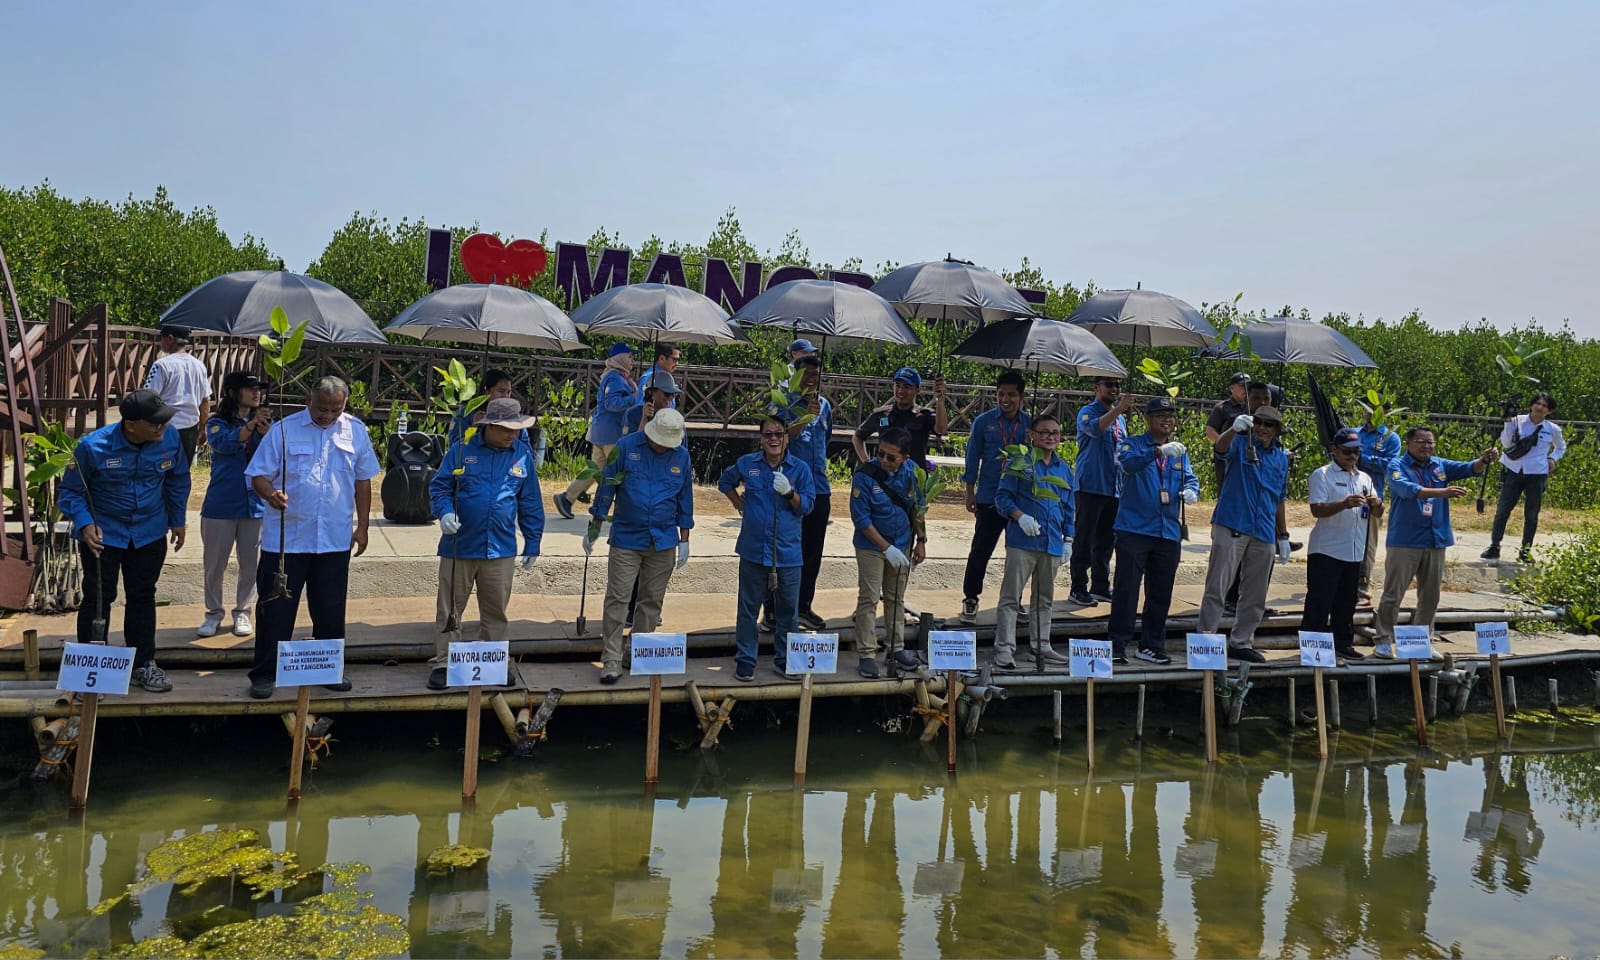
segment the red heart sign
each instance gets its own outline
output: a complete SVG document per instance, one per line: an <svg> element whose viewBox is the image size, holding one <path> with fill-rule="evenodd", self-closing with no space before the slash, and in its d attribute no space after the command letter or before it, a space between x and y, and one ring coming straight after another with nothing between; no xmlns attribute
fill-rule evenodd
<svg viewBox="0 0 1600 960"><path fill-rule="evenodd" d="M465 239L460 247L463 267L470 278L477 283L497 283L522 287L528 287L546 268L549 256L542 245L535 241L523 239L515 240L508 245L492 234L478 233Z"/></svg>

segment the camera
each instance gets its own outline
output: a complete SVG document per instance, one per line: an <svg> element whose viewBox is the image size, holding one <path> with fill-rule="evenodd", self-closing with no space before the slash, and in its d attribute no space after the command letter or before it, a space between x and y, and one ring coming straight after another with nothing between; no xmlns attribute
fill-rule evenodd
<svg viewBox="0 0 1600 960"><path fill-rule="evenodd" d="M1500 413L1502 420L1508 420L1513 419L1519 415L1521 411L1521 405L1518 398L1514 396L1508 396L1501 401L1501 409Z"/></svg>

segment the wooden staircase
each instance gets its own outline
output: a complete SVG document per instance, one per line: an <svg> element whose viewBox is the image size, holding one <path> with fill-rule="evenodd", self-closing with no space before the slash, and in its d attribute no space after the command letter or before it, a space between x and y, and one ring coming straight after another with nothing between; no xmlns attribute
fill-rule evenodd
<svg viewBox="0 0 1600 960"><path fill-rule="evenodd" d="M0 300L0 356L4 356L4 376L0 380L0 427L3 431L0 452L0 485L11 491L6 509L0 513L0 607L16 610L26 608L37 565L30 506L26 492L26 443L24 436L44 420L34 359L44 346L44 327L30 331L20 309L20 303L3 249L0 249L0 275L7 300Z"/></svg>

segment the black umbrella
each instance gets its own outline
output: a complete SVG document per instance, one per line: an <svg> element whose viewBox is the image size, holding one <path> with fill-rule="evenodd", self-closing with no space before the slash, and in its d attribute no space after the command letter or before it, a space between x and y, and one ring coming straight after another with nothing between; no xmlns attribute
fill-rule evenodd
<svg viewBox="0 0 1600 960"><path fill-rule="evenodd" d="M286 271L240 271L218 276L189 291L162 314L159 321L237 336L257 337L271 334L270 315L273 308L281 305L294 324L308 320L306 340L323 342L388 344L386 338L362 308L341 290L313 278Z"/></svg>
<svg viewBox="0 0 1600 960"><path fill-rule="evenodd" d="M1334 433L1343 425L1335 407L1323 391L1314 376L1308 374L1309 392L1319 438L1322 447L1326 449L1332 444Z"/></svg>
<svg viewBox="0 0 1600 960"><path fill-rule="evenodd" d="M485 351L491 346L567 351L585 348L571 319L551 302L524 289L498 284L463 284L444 288L420 299L408 307L386 326L385 330L427 341L449 341L484 345Z"/></svg>
<svg viewBox="0 0 1600 960"><path fill-rule="evenodd" d="M869 340L912 346L920 345L921 341L892 304L870 290L842 282L812 279L789 281L771 288L749 302L732 316L732 321L749 327L776 327L798 334L820 336L825 344L828 339L855 341Z"/></svg>
<svg viewBox="0 0 1600 960"><path fill-rule="evenodd" d="M739 327L731 323L727 314L718 304L701 294L683 287L658 283L641 283L611 288L590 299L571 314L572 323L582 332L617 337L632 337L654 341L662 339L681 344L722 344L749 339Z"/></svg>
<svg viewBox="0 0 1600 960"><path fill-rule="evenodd" d="M984 324L1001 320L1035 315L1035 309L1016 288L994 272L947 256L945 260L916 263L898 268L876 282L871 290L892 303L904 318L919 317L941 323L947 321ZM942 370L943 349L941 328L938 361Z"/></svg>
<svg viewBox="0 0 1600 960"><path fill-rule="evenodd" d="M1355 368L1361 367L1376 368L1377 364L1344 334L1333 328L1315 321L1284 317L1277 317L1229 327L1220 341L1201 351L1200 355L1211 359L1258 359L1262 362ZM1248 338L1250 350L1256 357L1246 358L1241 352L1228 349L1225 344L1237 332Z"/></svg>
<svg viewBox="0 0 1600 960"><path fill-rule="evenodd" d="M997 366L1028 365L1039 371L1047 371L1075 377L1111 376L1123 377L1127 372L1108 347L1084 328L1054 320L1019 318L986 325L972 334L950 352L952 356Z"/></svg>
<svg viewBox="0 0 1600 960"><path fill-rule="evenodd" d="M1105 343L1151 348L1169 346L1204 347L1216 340L1216 331L1194 307L1181 299L1157 292L1135 289L1101 291L1082 303L1066 322L1084 326Z"/></svg>

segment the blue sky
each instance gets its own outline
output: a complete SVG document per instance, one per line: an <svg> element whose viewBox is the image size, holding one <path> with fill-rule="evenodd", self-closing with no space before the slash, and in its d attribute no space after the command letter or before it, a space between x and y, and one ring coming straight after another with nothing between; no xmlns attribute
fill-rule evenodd
<svg viewBox="0 0 1600 960"><path fill-rule="evenodd" d="M1600 144L1594 97L1600 89L1600 3L1574 2L1003 4L669 4L620 1L601 4L28 4L7 9L1 77L8 92L0 183L21 187L47 178L67 195L117 198L165 184L180 206L212 205L230 234L255 233L298 270L357 209L525 235L582 241L601 225L636 244L651 235L699 243L729 205L758 249L775 248L793 227L819 261L909 262L954 254L996 268L1015 267L1025 254L1057 281L1156 288L1199 303L1243 294L1246 308L1300 307L1395 319L1414 309L1440 327L1485 317L1502 326L1531 321L1600 336L1600 272L1591 265L1600 198L1592 172Z"/></svg>

